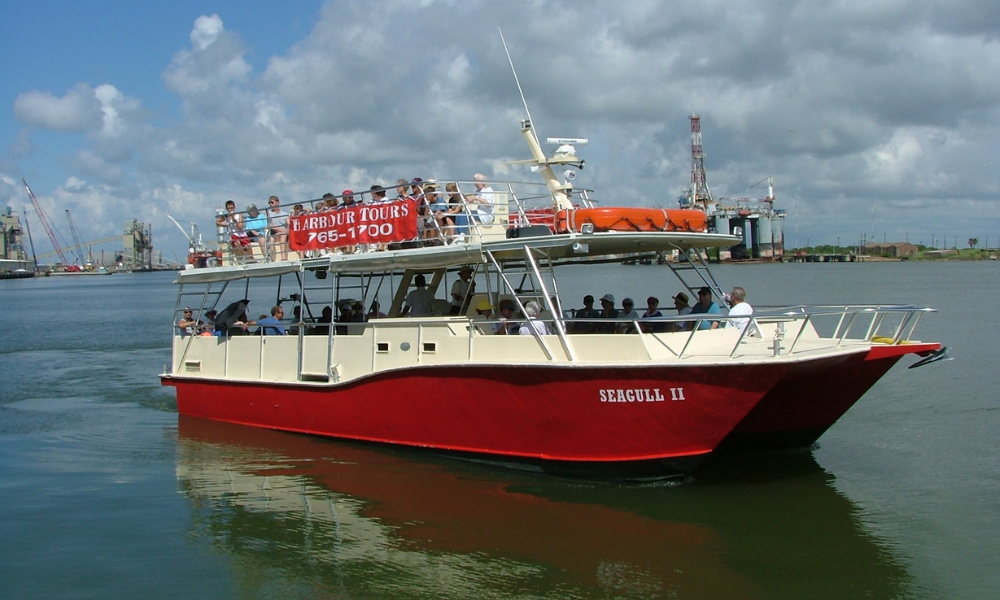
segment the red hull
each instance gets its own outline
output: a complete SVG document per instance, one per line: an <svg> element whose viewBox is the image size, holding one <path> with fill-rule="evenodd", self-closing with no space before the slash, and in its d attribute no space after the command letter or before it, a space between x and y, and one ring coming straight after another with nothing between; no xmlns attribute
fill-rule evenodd
<svg viewBox="0 0 1000 600"><path fill-rule="evenodd" d="M935 343L891 346L873 346L870 351L794 365L780 382L766 394L763 398L723 441L720 448L785 448L810 446L873 386L904 354L917 354L939 349L940 345Z"/></svg>
<svg viewBox="0 0 1000 600"><path fill-rule="evenodd" d="M788 365L736 365L709 367L605 368L593 369L520 366L432 367L381 374L335 387L240 382L164 377L163 384L177 387L178 411L183 415L323 436L436 449L440 451L487 456L501 460L523 460L541 465L574 467L653 463L654 469L676 470L656 475L676 475L687 471L715 447L788 370Z"/></svg>

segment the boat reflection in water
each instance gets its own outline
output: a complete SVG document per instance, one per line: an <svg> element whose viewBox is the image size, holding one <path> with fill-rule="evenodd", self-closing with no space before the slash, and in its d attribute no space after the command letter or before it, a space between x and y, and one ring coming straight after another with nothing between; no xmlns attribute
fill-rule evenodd
<svg viewBox="0 0 1000 600"><path fill-rule="evenodd" d="M238 587L253 587L253 595L375 597L655 597L710 598L895 597L906 594L908 575L883 545L861 530L856 507L832 488L829 476L805 452L781 454L771 466L766 454L731 459L757 461L751 470L724 457L712 459L693 479L683 484L615 485L572 482L486 468L408 450L399 451L239 426L180 416L177 473L180 491L190 500L194 516L193 535L233 558Z"/></svg>

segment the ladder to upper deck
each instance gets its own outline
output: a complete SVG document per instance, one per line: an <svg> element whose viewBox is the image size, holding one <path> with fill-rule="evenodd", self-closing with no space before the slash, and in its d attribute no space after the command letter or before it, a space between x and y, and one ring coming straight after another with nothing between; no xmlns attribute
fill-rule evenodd
<svg viewBox="0 0 1000 600"><path fill-rule="evenodd" d="M699 249L690 249L686 251L681 250L678 254L678 259L676 263L666 262L675 276L690 293L691 298L697 299L697 290L704 286L710 288L719 301L723 300L725 293L710 271L706 256Z"/></svg>

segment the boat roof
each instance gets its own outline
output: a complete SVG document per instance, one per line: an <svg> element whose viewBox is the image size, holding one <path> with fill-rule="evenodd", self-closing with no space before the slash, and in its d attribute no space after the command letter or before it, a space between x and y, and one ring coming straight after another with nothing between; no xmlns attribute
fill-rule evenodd
<svg viewBox="0 0 1000 600"><path fill-rule="evenodd" d="M450 245L342 254L296 260L242 264L180 271L176 283L184 284L217 282L253 278L273 277L308 270L327 270L334 273L364 273L412 270L430 270L489 262L490 254L499 261L524 259L526 248L538 251L557 263L571 262L645 253L667 252L733 246L742 240L734 235L700 232L622 232L611 231L586 234L573 233L495 240L476 241Z"/></svg>

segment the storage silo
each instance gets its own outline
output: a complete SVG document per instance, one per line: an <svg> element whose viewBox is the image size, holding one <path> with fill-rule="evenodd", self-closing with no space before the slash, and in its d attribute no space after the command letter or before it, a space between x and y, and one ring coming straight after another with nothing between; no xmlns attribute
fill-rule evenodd
<svg viewBox="0 0 1000 600"><path fill-rule="evenodd" d="M784 256L784 222L787 212L783 209L774 209L771 221L771 236L773 243L773 252L776 260L782 260Z"/></svg>
<svg viewBox="0 0 1000 600"><path fill-rule="evenodd" d="M763 259L770 260L773 258L772 227L770 215L766 213L759 213L759 217L757 220L757 236L758 256Z"/></svg>

